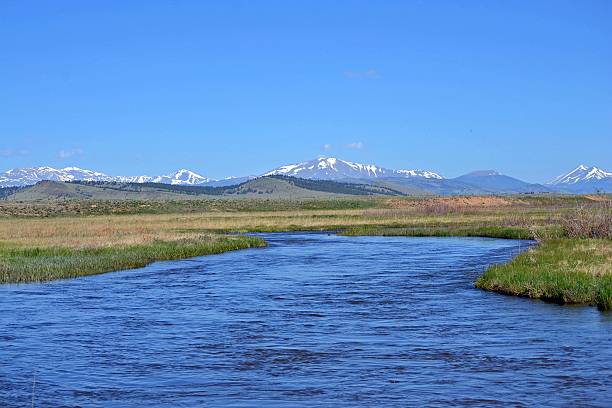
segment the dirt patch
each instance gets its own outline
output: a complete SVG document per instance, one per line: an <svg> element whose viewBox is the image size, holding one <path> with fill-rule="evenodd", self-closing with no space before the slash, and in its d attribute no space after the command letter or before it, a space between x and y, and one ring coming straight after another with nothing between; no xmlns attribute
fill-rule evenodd
<svg viewBox="0 0 612 408"><path fill-rule="evenodd" d="M505 207L515 205L521 205L525 203L519 199L491 196L457 196L455 197L439 197L415 200L395 199L388 199L386 203L389 208L433 208L437 207L449 209L450 210L482 208L486 208Z"/></svg>

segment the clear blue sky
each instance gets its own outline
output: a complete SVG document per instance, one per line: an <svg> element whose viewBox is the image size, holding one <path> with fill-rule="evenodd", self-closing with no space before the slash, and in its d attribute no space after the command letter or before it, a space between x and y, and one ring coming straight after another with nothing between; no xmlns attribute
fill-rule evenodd
<svg viewBox="0 0 612 408"><path fill-rule="evenodd" d="M426 168L453 177L474 169L494 169L530 181L542 182L583 162L612 170L612 1L213 1L48 1L3 0L0 4L0 171L15 167L46 165L59 166L75 165L116 174L160 174L185 166L211 177L257 174L281 164L309 159L322 154L394 168Z"/></svg>

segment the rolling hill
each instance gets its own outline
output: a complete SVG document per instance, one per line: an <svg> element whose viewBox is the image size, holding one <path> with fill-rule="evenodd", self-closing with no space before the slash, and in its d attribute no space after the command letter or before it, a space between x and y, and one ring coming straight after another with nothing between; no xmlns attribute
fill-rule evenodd
<svg viewBox="0 0 612 408"><path fill-rule="evenodd" d="M176 185L160 183L129 183L89 181L73 182L42 181L32 186L15 189L5 196L5 200L16 201L65 200L78 199L105 200L176 200L200 198L229 197L260 197L297 199L349 195L357 195L361 196L376 195L399 196L402 192L389 187L363 184L343 183L327 180L309 180L283 176L269 176L250 180L237 185L213 187L207 186Z"/></svg>
<svg viewBox="0 0 612 408"><path fill-rule="evenodd" d="M545 193L550 192L553 190L538 184L531 184L515 178L501 174L493 170L485 170L472 172L453 179L454 180L477 188L492 193L514 194L521 193Z"/></svg>

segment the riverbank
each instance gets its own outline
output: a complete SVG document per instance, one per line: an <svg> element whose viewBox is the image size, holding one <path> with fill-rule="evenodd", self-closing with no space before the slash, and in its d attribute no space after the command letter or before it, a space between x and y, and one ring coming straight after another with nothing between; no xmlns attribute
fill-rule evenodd
<svg viewBox="0 0 612 408"><path fill-rule="evenodd" d="M251 236L223 236L208 235L171 241L152 241L139 244L122 245L79 247L54 246L50 247L14 247L3 245L0 249L0 283L17 283L40 282L84 276L142 267L156 261L173 260L220 253L235 250L265 246L265 240Z"/></svg>
<svg viewBox="0 0 612 408"><path fill-rule="evenodd" d="M476 283L479 288L562 303L592 304L604 310L610 309L612 286L611 280L612 244L609 235L610 205L599 197L476 197L383 199L367 198L362 200L300 201L245 200L228 202L224 212L224 201L203 202L201 208L191 201L188 207L151 202L147 204L155 213L138 213L136 204L121 204L135 213L117 214L109 203L71 202L63 203L59 212L54 216L54 202L32 211L30 202L22 209L14 203L0 210L12 214L0 218L0 283L38 282L139 267L154 261L184 258L264 245L260 239L235 233L334 230L346 235L428 236L463 236L537 240L541 243L507 265L491 267ZM577 203L587 210L576 211Z"/></svg>
<svg viewBox="0 0 612 408"><path fill-rule="evenodd" d="M477 288L516 296L527 297L562 304L583 304L596 306L601 310L612 310L612 240L606 239L570 238L559 225L532 229L524 227L484 227L377 228L356 228L347 230L342 234L352 236L376 235L383 236L404 236L417 237L432 236L449 237L454 236L538 240L538 245L532 247L507 264L491 266L475 283Z"/></svg>
<svg viewBox="0 0 612 408"><path fill-rule="evenodd" d="M538 240L538 244L505 265L493 265L476 281L475 286L480 289L563 304L584 304L596 306L601 310L612 310L612 241L610 237L610 205L587 208L564 213L563 217L549 223L518 226L456 226L452 225L419 227L378 227L374 226L354 227L346 230L342 234L352 236L374 235L385 236L408 236L415 237L434 236L449 237L454 236Z"/></svg>
<svg viewBox="0 0 612 408"><path fill-rule="evenodd" d="M509 263L502 265L492 265L476 282L476 287L511 295L540 299L561 304L586 304L596 306L601 310L612 310L612 241L604 239L566 239L545 240L537 246L518 256Z"/></svg>

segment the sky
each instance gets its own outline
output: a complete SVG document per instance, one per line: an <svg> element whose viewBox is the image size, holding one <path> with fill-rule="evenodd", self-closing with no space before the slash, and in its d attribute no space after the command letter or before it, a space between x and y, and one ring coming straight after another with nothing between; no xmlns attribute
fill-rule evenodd
<svg viewBox="0 0 612 408"><path fill-rule="evenodd" d="M493 169L531 182L544 182L583 163L612 170L612 1L434 1L161 1L131 2L121 1L3 0L0 4L0 169L48 165L56 167L75 166L102 171L112 175L165 174L184 166L210 178L261 173L283 164L304 161L323 155L396 169L427 168L450 178L476 169Z"/></svg>

